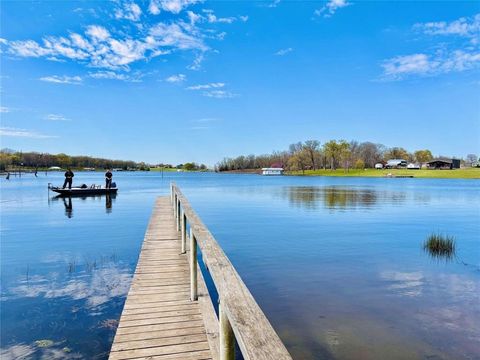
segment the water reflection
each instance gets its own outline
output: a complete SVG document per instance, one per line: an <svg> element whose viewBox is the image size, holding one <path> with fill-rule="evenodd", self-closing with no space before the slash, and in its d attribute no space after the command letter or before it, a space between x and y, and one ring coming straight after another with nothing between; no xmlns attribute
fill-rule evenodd
<svg viewBox="0 0 480 360"><path fill-rule="evenodd" d="M405 192L391 192L385 191L381 192L370 189L363 188L359 189L333 186L329 187L298 186L282 187L279 194L288 200L290 204L296 207L302 207L313 210L323 207L333 210L342 210L358 208L368 208L373 207L378 203L401 203L405 201L406 197Z"/></svg>
<svg viewBox="0 0 480 360"><path fill-rule="evenodd" d="M65 215L69 218L73 218L73 197L77 202L77 199L84 202L91 201L95 201L98 199L105 198L105 209L107 214L111 213L113 208L113 204L116 198L116 194L111 195L110 193L105 195L101 195L84 197L75 197L60 195L58 195L50 199L54 201L62 201L65 209Z"/></svg>

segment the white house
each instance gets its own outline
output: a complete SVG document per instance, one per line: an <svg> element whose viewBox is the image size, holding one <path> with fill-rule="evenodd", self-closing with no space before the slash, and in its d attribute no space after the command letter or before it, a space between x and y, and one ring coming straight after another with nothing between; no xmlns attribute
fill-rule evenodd
<svg viewBox="0 0 480 360"><path fill-rule="evenodd" d="M262 175L270 176L275 175L283 175L284 169L282 168L275 168L271 167L273 168L262 168Z"/></svg>

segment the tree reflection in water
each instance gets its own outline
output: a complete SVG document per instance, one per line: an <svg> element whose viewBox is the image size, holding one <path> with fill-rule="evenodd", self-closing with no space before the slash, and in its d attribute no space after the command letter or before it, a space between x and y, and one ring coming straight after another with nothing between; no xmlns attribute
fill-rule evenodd
<svg viewBox="0 0 480 360"><path fill-rule="evenodd" d="M368 208L373 207L378 203L402 203L405 199L405 193L401 192L381 192L365 188L359 189L333 186L327 187L316 187L304 186L300 187L292 186L290 187L285 187L281 189L281 196L288 199L291 205L298 207L302 207L313 210L323 206L328 209L336 210L340 210L356 208Z"/></svg>

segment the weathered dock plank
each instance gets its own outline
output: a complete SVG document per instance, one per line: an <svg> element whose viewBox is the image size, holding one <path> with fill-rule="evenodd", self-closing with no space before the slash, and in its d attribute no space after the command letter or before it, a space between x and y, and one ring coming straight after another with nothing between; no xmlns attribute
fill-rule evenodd
<svg viewBox="0 0 480 360"><path fill-rule="evenodd" d="M135 273L109 356L110 360L151 359L166 360L170 359L201 360L216 359L218 351L212 339L218 339L218 332L213 324L216 320L212 305L202 277L199 275L199 301L190 301L190 278L187 254L181 254L181 237L177 229L171 203L169 197L162 197L157 199L144 240Z"/></svg>

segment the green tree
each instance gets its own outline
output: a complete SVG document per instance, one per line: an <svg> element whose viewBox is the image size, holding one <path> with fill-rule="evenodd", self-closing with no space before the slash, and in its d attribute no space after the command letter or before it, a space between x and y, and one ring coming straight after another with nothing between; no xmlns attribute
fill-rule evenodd
<svg viewBox="0 0 480 360"><path fill-rule="evenodd" d="M183 169L189 171L195 170L197 167L195 163L186 163L183 165Z"/></svg>
<svg viewBox="0 0 480 360"><path fill-rule="evenodd" d="M364 169L365 167L365 162L361 159L357 159L355 163L355 168L358 169Z"/></svg>
<svg viewBox="0 0 480 360"><path fill-rule="evenodd" d="M309 161L309 156L308 152L303 149L299 151L298 151L292 155L289 159L287 164L290 170L301 170L304 175L304 173L306 168Z"/></svg>
<svg viewBox="0 0 480 360"><path fill-rule="evenodd" d="M328 160L330 164L330 168L331 170L335 170L336 166L336 164L340 155L340 147L336 140L331 140L329 141L323 145L323 149L325 156Z"/></svg>
<svg viewBox="0 0 480 360"><path fill-rule="evenodd" d="M426 150L419 150L414 152L414 156L416 161L421 164L425 163L432 160L433 158L432 154L430 150L424 149Z"/></svg>

